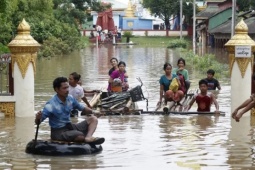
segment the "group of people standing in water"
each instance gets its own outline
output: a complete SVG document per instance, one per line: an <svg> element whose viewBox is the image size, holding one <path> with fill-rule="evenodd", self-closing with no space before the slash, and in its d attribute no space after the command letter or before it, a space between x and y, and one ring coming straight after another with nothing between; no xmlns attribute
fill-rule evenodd
<svg viewBox="0 0 255 170"><path fill-rule="evenodd" d="M51 139L56 141L79 142L84 142L92 144L101 144L106 140L102 137L92 137L97 127L98 122L97 118L101 116L101 113L92 111L91 107L84 94L84 93L95 92L95 90L91 91L87 91L81 87L80 76L78 73L74 72L70 74L68 79L65 77L57 77L53 82L53 88L56 93L45 105L41 111L37 112L35 122L38 125L47 118L49 118L49 124L51 128ZM173 69L171 63L165 63L163 67L165 74L161 76L159 81L160 87L160 92L158 105L168 101L173 101L180 105L181 105L180 100L187 94L190 84L188 70L185 69L185 59L179 58L177 64L177 68ZM197 112L210 112L211 104L214 103L216 109L214 113L219 113L219 106L213 93L212 93L207 90L215 90L216 88L221 91L221 87L218 81L214 77L215 72L211 69L207 71L207 78L199 80L199 86L200 92L194 95L186 109L188 111L196 100L198 107ZM126 63L122 61L118 62L117 58L113 58L110 60L112 67L108 73L109 77L108 84L108 92L123 92L127 91L129 87L128 82L128 75L126 71ZM255 98L253 94L250 99L241 104L232 114L232 116L237 122L245 112L255 106ZM81 111L81 115L85 115L88 117L83 121L75 124L71 122L70 114L76 110ZM175 91L169 89L169 87L174 78L176 78L180 88ZM87 107L80 103L81 99L86 103ZM244 108L239 114L238 110Z"/></svg>
<svg viewBox="0 0 255 170"><path fill-rule="evenodd" d="M187 93L190 86L189 75L188 70L184 68L186 64L184 58L179 58L177 62L177 68L173 68L170 63L165 63L163 67L165 74L161 76L159 81L160 87L159 100L157 105L161 105L162 103L166 104L169 101L173 101L177 103L175 104L181 105L180 101ZM215 112L219 114L219 107L218 103L214 94L207 90L216 90L216 88L221 91L221 86L217 79L214 78L215 71L210 68L207 72L207 77L199 81L199 85L200 93L194 95L194 96L185 110L189 110L195 101L198 105L197 111L202 112L210 112L211 104L214 104L216 109ZM108 88L108 92L114 92L127 91L129 87L127 79L128 75L126 71L126 64L122 61L118 62L118 58L111 58L110 62L112 66L108 73L109 77L108 84L109 82ZM169 87L175 77L177 80L179 85L179 89L175 91L169 89Z"/></svg>
<svg viewBox="0 0 255 170"><path fill-rule="evenodd" d="M188 70L184 68L186 64L184 59L180 58L177 62L177 68L173 68L171 64L169 63L165 63L163 67L165 74L161 76L159 81L160 87L160 95L159 100L157 105L161 105L164 100L164 104L167 104L168 101L172 101L176 103L177 105L181 105L180 101L182 100L182 99L187 93L190 86L189 75ZM217 79L214 78L214 74L215 74L214 70L210 69L207 72L207 78L201 79L199 82L199 86L200 92L194 95L189 104L184 110L189 110L195 101L196 101L198 107L197 111L200 112L210 112L211 104L214 103L215 107L216 108L215 113L219 113L219 107L218 103L214 94L210 92L207 91L210 90L216 90L216 88L221 91L221 87L220 84ZM179 88L175 91L169 88L174 79L175 78L176 78L179 86Z"/></svg>

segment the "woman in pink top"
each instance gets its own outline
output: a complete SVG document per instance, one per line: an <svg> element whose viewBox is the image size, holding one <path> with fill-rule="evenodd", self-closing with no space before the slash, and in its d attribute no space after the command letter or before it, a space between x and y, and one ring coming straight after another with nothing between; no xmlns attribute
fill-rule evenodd
<svg viewBox="0 0 255 170"><path fill-rule="evenodd" d="M125 80L126 77L128 77L125 70L126 66L125 62L121 61L118 64L118 70L113 71L111 74L108 83L109 81L108 91L114 91L113 88L115 85L115 83L117 87L119 82L119 86L122 86L122 89L119 91L127 91L129 87L127 82Z"/></svg>

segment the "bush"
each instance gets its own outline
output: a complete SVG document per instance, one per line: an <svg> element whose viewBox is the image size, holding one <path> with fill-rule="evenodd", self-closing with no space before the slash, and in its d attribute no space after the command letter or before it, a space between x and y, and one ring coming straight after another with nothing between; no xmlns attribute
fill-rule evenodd
<svg viewBox="0 0 255 170"><path fill-rule="evenodd" d="M169 46L168 44L167 48L187 48L188 44L186 43L188 42L183 39L177 39L169 41Z"/></svg>
<svg viewBox="0 0 255 170"><path fill-rule="evenodd" d="M10 53L9 48L1 43L0 44L0 54L6 53Z"/></svg>
<svg viewBox="0 0 255 170"><path fill-rule="evenodd" d="M49 37L48 39L43 42L43 45L38 54L38 57L52 57L59 56L64 54L68 54L70 51L71 50L69 45L60 39L55 37Z"/></svg>
<svg viewBox="0 0 255 170"><path fill-rule="evenodd" d="M206 54L203 56L194 55L193 52L194 51L187 51L186 53L185 51L183 57L186 61L187 65L192 65L192 68L196 70L197 70L204 75L205 75L208 69L213 69L215 72L215 78L225 77L229 77L229 65L227 64L223 64L217 61L214 54Z"/></svg>
<svg viewBox="0 0 255 170"><path fill-rule="evenodd" d="M132 31L124 31L123 36L124 37L133 37L133 35Z"/></svg>

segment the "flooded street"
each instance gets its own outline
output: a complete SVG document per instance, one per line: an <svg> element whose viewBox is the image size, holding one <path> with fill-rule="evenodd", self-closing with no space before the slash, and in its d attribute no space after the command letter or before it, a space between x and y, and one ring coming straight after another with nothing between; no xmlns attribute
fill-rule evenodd
<svg viewBox="0 0 255 170"><path fill-rule="evenodd" d="M190 115L168 115L170 116L156 115L108 116L99 117L99 124L94 136L105 137L106 142L102 145L103 149L102 153L94 155L59 157L32 155L25 153L26 144L35 137L36 126L34 124L34 117L26 118L0 118L0 169L98 169L111 170L126 169L139 170L143 169L152 170L158 169L163 170L171 168L175 170L182 169L200 170L255 169L254 164L254 130L255 120L244 116L238 124L230 119L230 95L231 88L229 82L219 80L223 89L218 94L218 101L220 106L220 110L226 113L226 116ZM49 99L55 94L52 87L52 80L59 76L66 76L75 71L81 74L82 78L83 86L86 90L101 89L107 87L108 73L110 66L109 59L115 57L127 63L128 82L133 87L140 84L136 78L140 77L143 82L142 88L144 95L149 101L149 110L153 111L159 98L159 85L158 80L163 73L163 65L165 61L170 62L175 67L180 54L178 51L162 48L141 48L138 46L124 46L118 47L108 46L110 47L102 46L98 49L90 47L83 50L79 53L74 53L70 56L66 56L49 59L41 59L37 61L37 65L35 81L35 111L40 110ZM40 125L39 130L38 139L50 139L50 130L47 120ZM191 72L191 89L198 89L198 80L205 77L198 77ZM146 109L146 101L141 101L137 103L140 109ZM83 121L85 117L71 118L75 122ZM191 110L196 110L196 104L194 104ZM225 63L226 60L219 60Z"/></svg>

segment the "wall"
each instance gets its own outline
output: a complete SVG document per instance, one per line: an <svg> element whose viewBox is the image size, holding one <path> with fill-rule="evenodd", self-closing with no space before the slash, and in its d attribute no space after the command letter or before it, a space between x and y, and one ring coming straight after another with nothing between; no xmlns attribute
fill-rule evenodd
<svg viewBox="0 0 255 170"><path fill-rule="evenodd" d="M132 30L132 34L135 36L147 36L145 35L150 36L180 36L180 31L162 30ZM90 35L91 30L85 30L81 31L81 33L84 37L85 36L89 37ZM188 31L182 31L182 35L184 36L188 36ZM125 31L131 31L129 30L122 30L122 36ZM94 30L93 30L95 35L96 31Z"/></svg>
<svg viewBox="0 0 255 170"><path fill-rule="evenodd" d="M148 29L153 29L153 27L152 20L141 19L137 18L123 18L123 29L130 30Z"/></svg>

